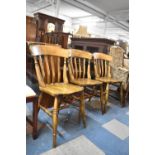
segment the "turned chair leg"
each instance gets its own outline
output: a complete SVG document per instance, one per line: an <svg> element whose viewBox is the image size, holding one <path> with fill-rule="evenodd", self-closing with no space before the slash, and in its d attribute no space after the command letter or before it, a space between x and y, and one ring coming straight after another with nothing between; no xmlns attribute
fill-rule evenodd
<svg viewBox="0 0 155 155"><path fill-rule="evenodd" d="M123 90L124 98L124 105L126 102L127 98L129 98L129 90Z"/></svg>
<svg viewBox="0 0 155 155"><path fill-rule="evenodd" d="M56 139L57 137L57 132L58 118L58 97L56 96L54 100L54 106L52 118L53 120L53 147L56 147L57 143Z"/></svg>
<svg viewBox="0 0 155 155"><path fill-rule="evenodd" d="M39 113L41 102L43 98L43 92L41 92L38 99L38 113Z"/></svg>
<svg viewBox="0 0 155 155"><path fill-rule="evenodd" d="M37 97L35 97L33 105L33 131L32 136L33 134L33 139L36 139L38 137L37 130L37 124L38 118L37 120L38 116L38 104Z"/></svg>
<svg viewBox="0 0 155 155"><path fill-rule="evenodd" d="M105 103L104 107L105 107L104 111L106 112L106 108L109 96L109 83L106 83L105 98Z"/></svg>
<svg viewBox="0 0 155 155"><path fill-rule="evenodd" d="M102 114L106 113L105 112L105 106L103 100L103 85L101 85L100 88L100 97L101 109Z"/></svg>
<svg viewBox="0 0 155 155"><path fill-rule="evenodd" d="M121 106L124 107L125 105L124 95L123 90L123 83L121 81L120 86L120 98Z"/></svg>
<svg viewBox="0 0 155 155"><path fill-rule="evenodd" d="M84 96L84 91L82 91L80 98L80 104L79 117L79 122L82 117L82 121L83 123L85 129L86 127L86 123L85 110Z"/></svg>
<svg viewBox="0 0 155 155"><path fill-rule="evenodd" d="M80 102L79 111L78 122L81 123L81 116L82 118L81 113L81 100Z"/></svg>

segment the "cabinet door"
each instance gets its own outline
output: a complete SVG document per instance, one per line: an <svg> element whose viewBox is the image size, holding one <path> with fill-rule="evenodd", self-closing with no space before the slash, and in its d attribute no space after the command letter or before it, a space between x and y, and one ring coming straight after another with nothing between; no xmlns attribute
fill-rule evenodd
<svg viewBox="0 0 155 155"><path fill-rule="evenodd" d="M30 17L26 17L26 41L35 41L36 37L36 20L35 22L34 18Z"/></svg>

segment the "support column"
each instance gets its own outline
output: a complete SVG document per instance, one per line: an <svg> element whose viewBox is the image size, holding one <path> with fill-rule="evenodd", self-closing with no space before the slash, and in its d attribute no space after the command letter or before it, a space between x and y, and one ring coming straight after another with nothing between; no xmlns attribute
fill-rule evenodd
<svg viewBox="0 0 155 155"><path fill-rule="evenodd" d="M54 2L56 11L55 9L55 16L58 17L59 17L59 13L60 9L61 0L55 0Z"/></svg>

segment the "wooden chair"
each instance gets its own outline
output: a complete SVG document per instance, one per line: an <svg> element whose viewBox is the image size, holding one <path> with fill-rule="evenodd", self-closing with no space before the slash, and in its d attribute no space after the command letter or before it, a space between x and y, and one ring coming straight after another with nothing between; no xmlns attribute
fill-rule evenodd
<svg viewBox="0 0 155 155"><path fill-rule="evenodd" d="M38 79L39 87L41 93L39 97L39 107L51 117L52 117L53 124L52 129L53 127L53 147L56 147L57 128L58 122L58 111L64 108L66 108L65 104L62 102L64 96L69 95L76 93L80 93L80 101L81 99L80 106L80 112L83 122L85 128L86 126L85 114L84 101L84 94L83 92L84 88L82 87L71 84L68 83L67 70L67 62L69 54L69 51L56 46L44 45L31 45L30 48L32 54L34 59L36 74ZM49 110L46 98L42 99L46 96L50 96L50 106L52 110ZM59 63L62 62L62 65Z"/></svg>
<svg viewBox="0 0 155 155"><path fill-rule="evenodd" d="M70 54L71 58L70 56L69 68L69 72L70 82L77 85L82 86L84 87L85 97L91 99L92 96L96 96L96 87L100 86L100 97L101 109L102 115L104 112L103 95L103 91L102 82L96 81L98 80L93 80L91 79L90 68L90 62L92 58L92 54L86 51L79 50L75 49L72 49ZM87 93L91 90L87 89L90 87L93 88L93 93Z"/></svg>
<svg viewBox="0 0 155 155"><path fill-rule="evenodd" d="M109 93L109 84L118 83L120 86L120 98L122 106L123 106L123 92L122 81L120 80L115 79L111 77L110 66L110 62L112 61L112 57L109 55L102 53L95 53L93 54L94 62L95 78L97 80L103 82L103 83L105 86L105 105L107 105Z"/></svg>

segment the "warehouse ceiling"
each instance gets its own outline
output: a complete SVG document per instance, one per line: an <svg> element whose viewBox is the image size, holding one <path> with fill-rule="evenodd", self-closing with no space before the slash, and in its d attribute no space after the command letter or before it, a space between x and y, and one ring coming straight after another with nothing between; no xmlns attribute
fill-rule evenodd
<svg viewBox="0 0 155 155"><path fill-rule="evenodd" d="M91 31L93 26L93 29L95 27L94 31L94 35L95 33L99 35L102 34L101 37L105 36L109 38L116 39L121 39L127 41L128 41L129 21L129 0L26 0L26 14L32 16L35 12L40 12L54 16L70 18L72 22L72 25L75 26L81 24L88 26Z"/></svg>

